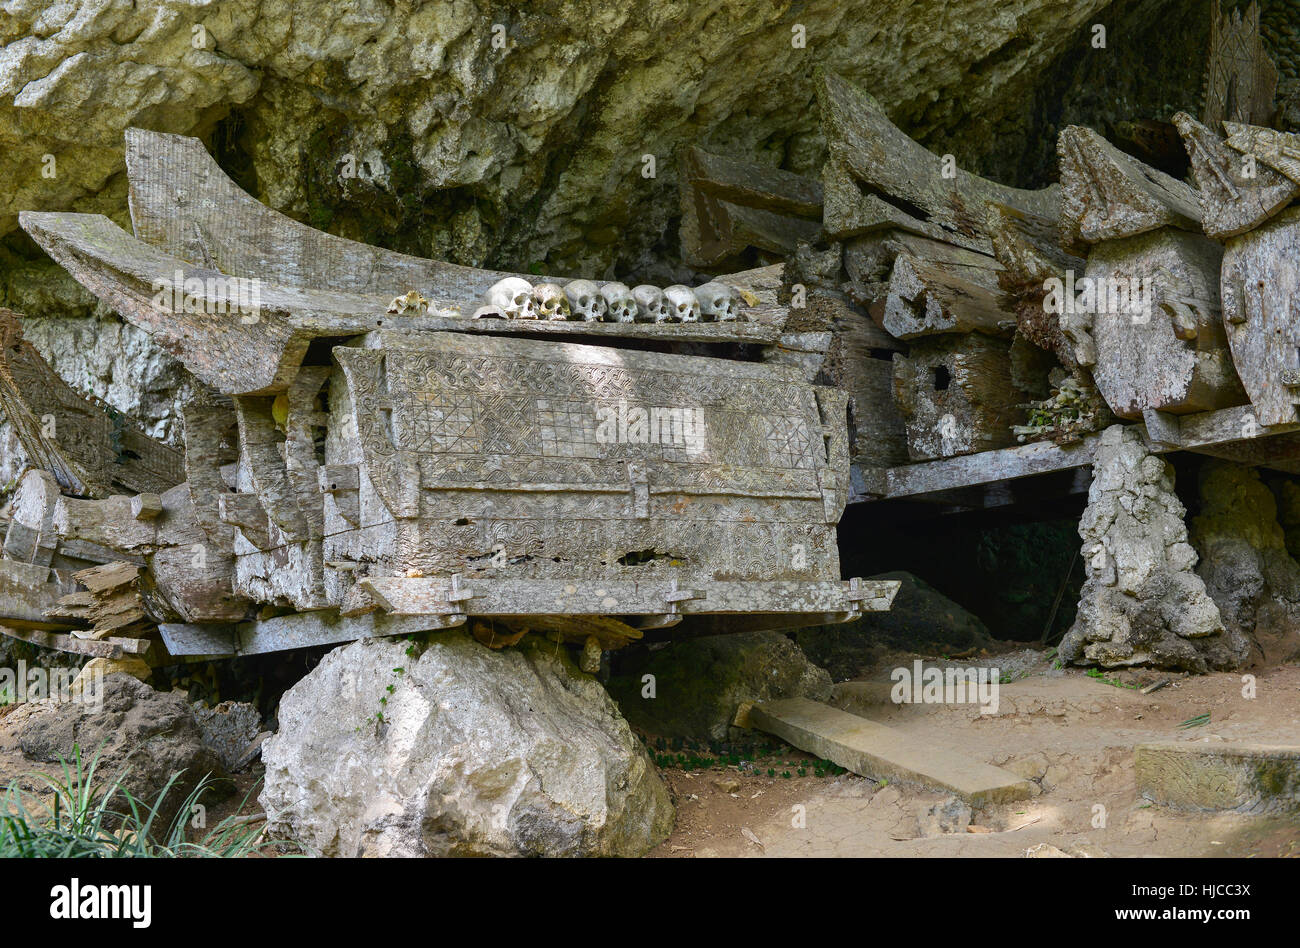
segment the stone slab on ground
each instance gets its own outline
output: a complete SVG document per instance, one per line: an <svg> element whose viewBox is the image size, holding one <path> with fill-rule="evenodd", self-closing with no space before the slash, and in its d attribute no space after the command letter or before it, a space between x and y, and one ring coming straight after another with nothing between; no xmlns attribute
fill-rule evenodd
<svg viewBox="0 0 1300 948"><path fill-rule="evenodd" d="M1033 793L1029 782L1007 771L924 742L896 730L819 702L802 699L790 699L751 706L744 715L747 725L772 734L801 749L820 756L865 777L910 783L949 791L975 806L1025 799Z"/></svg>
<svg viewBox="0 0 1300 948"><path fill-rule="evenodd" d="M1275 808L1300 809L1300 745L1275 745L1244 743L1214 743L1161 742L1138 745L1134 750L1138 794L1159 804L1182 808L1212 810L1249 810Z"/></svg>

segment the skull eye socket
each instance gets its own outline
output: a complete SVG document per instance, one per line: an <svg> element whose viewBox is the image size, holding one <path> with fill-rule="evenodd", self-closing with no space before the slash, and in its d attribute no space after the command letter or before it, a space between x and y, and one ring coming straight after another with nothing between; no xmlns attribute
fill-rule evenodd
<svg viewBox="0 0 1300 948"><path fill-rule="evenodd" d="M579 297L578 302L579 306L584 307L588 306L590 300L588 296L584 295Z"/></svg>

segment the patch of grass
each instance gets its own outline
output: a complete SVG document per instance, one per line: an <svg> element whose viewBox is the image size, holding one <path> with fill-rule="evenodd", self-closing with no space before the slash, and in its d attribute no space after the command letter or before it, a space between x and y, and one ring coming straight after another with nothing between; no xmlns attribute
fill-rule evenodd
<svg viewBox="0 0 1300 948"><path fill-rule="evenodd" d="M1102 673L1100 669L1092 668L1086 672L1086 676L1092 678L1101 682L1115 687L1135 690L1140 687L1136 684L1127 684L1116 679L1108 678Z"/></svg>
<svg viewBox="0 0 1300 948"><path fill-rule="evenodd" d="M1180 723L1177 727L1184 730L1197 727L1203 726L1209 723L1211 719L1211 712L1204 712Z"/></svg>
<svg viewBox="0 0 1300 948"><path fill-rule="evenodd" d="M151 805L135 797L121 785L126 772L104 787L95 781L99 752L86 765L77 746L72 761L60 759L61 775L33 773L28 776L42 785L42 791L23 791L16 779L4 790L0 811L0 858L147 858L240 857L256 854L270 844L263 841L263 827L232 814L195 841L188 839L189 822L201 800L215 782L206 775L185 798L170 825L162 826L157 820L163 804L183 772L173 774ZM251 789L239 806L241 811L251 795Z"/></svg>

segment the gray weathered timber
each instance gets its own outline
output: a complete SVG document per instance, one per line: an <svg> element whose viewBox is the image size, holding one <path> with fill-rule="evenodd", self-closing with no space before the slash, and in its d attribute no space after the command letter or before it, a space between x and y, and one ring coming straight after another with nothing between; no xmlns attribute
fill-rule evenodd
<svg viewBox="0 0 1300 948"><path fill-rule="evenodd" d="M966 334L956 333L915 339L908 354L893 357L895 398L907 432L909 454L913 460L921 461L990 450L1016 442L1010 426L1023 422L1023 410L1019 407L1028 397L1014 387L1011 379L1010 348L1008 341L974 332Z"/></svg>
<svg viewBox="0 0 1300 948"><path fill-rule="evenodd" d="M362 580L387 613L397 616L452 614L460 612L473 616L558 614L573 615L620 615L629 616L771 613L782 614L888 611L899 586L896 581L828 580L812 582L780 581L727 582L704 579L688 590L672 580L617 580L612 582L553 580L522 581L498 578L421 578L395 577Z"/></svg>
<svg viewBox="0 0 1300 948"><path fill-rule="evenodd" d="M128 235L102 215L21 213L20 221L29 234L80 283L129 321L149 333L206 385L223 395L275 394L288 388L313 339L342 338L389 326L410 330L450 330L469 333L526 333L530 335L660 339L685 342L776 342L786 309L772 303L751 308L749 322L647 323L598 323L532 320L525 323L494 319L470 319L464 301L442 301L435 315L388 315L386 298L271 284L258 284L259 304L254 312L235 312L229 302L229 275L208 268L192 266ZM184 289L186 312L173 311L167 293L158 293L161 280L169 287L193 285L195 292Z"/></svg>
<svg viewBox="0 0 1300 948"><path fill-rule="evenodd" d="M1278 72L1268 54L1260 33L1260 11L1257 3L1252 0L1244 16L1238 7L1226 16L1222 12L1220 0L1214 0L1211 15L1211 31L1206 74L1204 121L1209 128L1217 129L1223 120L1266 126L1273 118Z"/></svg>
<svg viewBox="0 0 1300 948"><path fill-rule="evenodd" d="M1059 214L1060 188L1055 185L1037 192L1010 188L953 167L951 177L945 176L945 162L890 123L883 109L869 94L832 72L821 71L818 83L818 96L830 157L824 173L825 197L824 226L829 236L836 239L888 228L897 228L989 254L991 250L986 221L986 202L996 202L1051 221Z"/></svg>
<svg viewBox="0 0 1300 948"><path fill-rule="evenodd" d="M1248 161L1246 156L1228 148L1220 136L1185 112L1178 112L1172 119L1183 138L1198 188L1204 231L1209 236L1221 240L1252 229L1278 213L1300 194L1300 185L1262 161Z"/></svg>
<svg viewBox="0 0 1300 948"><path fill-rule="evenodd" d="M169 653L174 656L193 656L232 657L334 644L364 638L403 635L455 627L464 623L466 616L433 614L416 617L393 617L377 614L341 619L336 612L318 611L226 625L213 624L199 625L179 623L159 624L159 632Z"/></svg>
<svg viewBox="0 0 1300 948"><path fill-rule="evenodd" d="M693 267L712 268L752 248L788 257L799 240L814 241L820 232L823 206L821 182L765 165L713 155L693 146L684 153L679 175L682 216L680 234L683 260Z"/></svg>
<svg viewBox="0 0 1300 948"><path fill-rule="evenodd" d="M135 491L160 491L173 486L183 480L180 452L143 434L119 415L116 423L104 408L81 396L55 373L32 345L22 338L20 314L0 307L0 409L10 421L31 464L52 472L63 491L80 496L105 496L117 487Z"/></svg>
<svg viewBox="0 0 1300 948"><path fill-rule="evenodd" d="M1092 129L1068 125L1060 134L1057 145L1062 190L1061 209L1062 244L1072 250L1084 244L1133 236L1166 226L1201 232L1201 212L1196 193L1187 185L1121 151Z"/></svg>
<svg viewBox="0 0 1300 948"><path fill-rule="evenodd" d="M1088 333L1096 359L1091 371L1097 388L1114 414L1135 419L1148 409L1179 413L1206 411L1241 404L1246 400L1225 340L1218 287L1222 247L1208 237L1171 228L1163 228L1123 239L1102 241L1092 247L1084 280L1076 284L1077 299L1064 299L1066 334ZM1076 347L1076 359L1086 365L1087 357Z"/></svg>
<svg viewBox="0 0 1300 948"><path fill-rule="evenodd" d="M151 646L149 640L117 637L98 639L83 639L69 634L38 629L0 625L0 633L40 647L73 654L114 659L119 659L127 655L145 655Z"/></svg>
<svg viewBox="0 0 1300 948"><path fill-rule="evenodd" d="M1245 156L1253 156L1256 160L1294 182L1300 182L1300 135L1258 126L1225 121L1223 125L1226 133L1228 146Z"/></svg>
<svg viewBox="0 0 1300 948"><path fill-rule="evenodd" d="M1034 789L1027 779L945 748L918 741L916 736L804 697L756 704L742 711L744 725L765 731L803 749L871 779L916 784L955 793L975 807L1029 798Z"/></svg>
<svg viewBox="0 0 1300 948"><path fill-rule="evenodd" d="M1300 390L1300 272L1300 210L1292 209L1254 230L1227 240L1221 273L1223 312L1228 339L1238 373L1256 413L1258 425L1267 426L1290 423L1296 419L1296 405Z"/></svg>
<svg viewBox="0 0 1300 948"><path fill-rule="evenodd" d="M1206 744L1171 741L1138 745L1134 750L1136 787L1139 796L1162 805L1195 810L1238 810L1256 812L1270 809L1300 811L1300 745L1267 745L1239 742Z"/></svg>
<svg viewBox="0 0 1300 948"><path fill-rule="evenodd" d="M945 268L924 262L908 254L899 254L895 260L883 317L883 327L897 338L905 340L942 333L979 331L991 335L1010 335L1015 329L1014 315L1005 307L1005 299L996 285L995 270L989 269L990 281L976 282L954 274Z"/></svg>
<svg viewBox="0 0 1300 948"><path fill-rule="evenodd" d="M867 500L902 498L1003 481L1092 465L1100 434L1089 434L1077 442L1066 445L1043 442L883 469L864 468L854 473L863 483L862 496ZM1151 450L1157 453L1235 445L1247 446L1268 441L1300 431L1300 421L1265 428L1252 405L1244 405L1178 417L1178 446L1149 440Z"/></svg>

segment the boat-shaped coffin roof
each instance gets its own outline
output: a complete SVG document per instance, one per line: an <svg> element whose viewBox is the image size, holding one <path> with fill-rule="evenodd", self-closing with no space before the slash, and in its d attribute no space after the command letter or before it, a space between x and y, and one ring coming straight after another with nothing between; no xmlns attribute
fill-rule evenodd
<svg viewBox="0 0 1300 948"><path fill-rule="evenodd" d="M193 264L129 235L101 215L21 212L20 223L30 236L80 283L133 324L149 333L203 382L225 395L268 393L287 389L314 338L343 339L379 328L563 337L576 341L639 338L686 342L735 342L774 343L780 335L779 322L665 324L592 323L569 321L475 319L463 314L464 307L432 309L429 315L391 315L386 312L390 297L267 282L259 277L234 279L256 280L256 303L253 312L235 311L233 298L248 288L232 286L230 275L212 267ZM175 288L176 292L159 304L159 285Z"/></svg>

